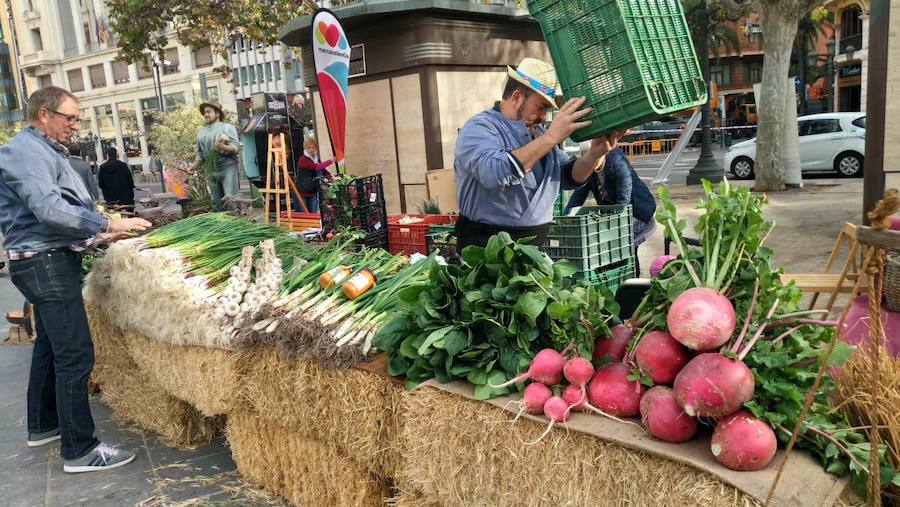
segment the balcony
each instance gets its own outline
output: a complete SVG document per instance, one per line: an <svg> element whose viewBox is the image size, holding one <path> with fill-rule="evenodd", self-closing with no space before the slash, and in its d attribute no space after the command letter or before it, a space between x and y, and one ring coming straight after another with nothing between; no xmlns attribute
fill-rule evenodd
<svg viewBox="0 0 900 507"><path fill-rule="evenodd" d="M839 47L839 52L843 54L848 52L848 48L851 47L856 51L863 49L862 47L863 43L863 39L862 34L852 36L848 37L844 37L840 40Z"/></svg>
<svg viewBox="0 0 900 507"><path fill-rule="evenodd" d="M26 7L25 11L23 13L24 21L28 21L40 19L41 15L40 11L36 8L32 7L30 9Z"/></svg>

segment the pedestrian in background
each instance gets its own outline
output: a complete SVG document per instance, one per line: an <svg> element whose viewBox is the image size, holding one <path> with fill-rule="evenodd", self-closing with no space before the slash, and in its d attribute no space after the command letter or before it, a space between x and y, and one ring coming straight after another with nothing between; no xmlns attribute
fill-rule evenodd
<svg viewBox="0 0 900 507"><path fill-rule="evenodd" d="M238 167L237 156L240 150L240 144L235 126L224 122L224 113L219 100L211 100L200 104L199 109L204 116L206 123L199 131L197 137L197 156L192 168L195 172L215 151L216 155L214 167L207 174L211 203L213 211L221 211L223 207L223 198L227 196L233 197L237 192L237 171Z"/></svg>
<svg viewBox="0 0 900 507"><path fill-rule="evenodd" d="M88 379L94 364L94 351L82 296L80 279L82 252L96 242L132 230L145 230L152 224L140 218L108 219L96 211L90 194L77 173L71 168L66 144L78 130L81 119L78 99L70 92L54 85L35 91L28 100L28 125L0 150L0 227L10 264L10 276L13 283L34 306L36 329L27 395L27 447L38 447L60 440L65 472L91 472L117 467L135 460L134 453L118 449L97 439L88 397Z"/></svg>
<svg viewBox="0 0 900 507"><path fill-rule="evenodd" d="M128 165L118 159L117 149L111 147L106 150L107 161L100 165L98 173L99 187L102 191L104 199L108 205L114 205L125 206L128 211L134 211L134 191L135 187L132 173Z"/></svg>
<svg viewBox="0 0 900 507"><path fill-rule="evenodd" d="M333 162L333 160L329 160L321 162L318 157L316 142L314 138L311 137L304 140L303 148L303 154L297 159L297 172L296 181L298 189L309 213L319 213L318 184L316 179L331 179L331 175L327 169Z"/></svg>
<svg viewBox="0 0 900 507"><path fill-rule="evenodd" d="M99 191L98 184L91 167L81 156L81 151L79 143L72 143L68 146L69 152L69 162L71 167L77 172L84 182L94 202L99 201Z"/></svg>

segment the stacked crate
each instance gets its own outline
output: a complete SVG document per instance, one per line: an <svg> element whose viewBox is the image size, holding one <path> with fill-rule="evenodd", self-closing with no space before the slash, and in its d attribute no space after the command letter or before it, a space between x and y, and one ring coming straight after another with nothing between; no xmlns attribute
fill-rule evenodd
<svg viewBox="0 0 900 507"><path fill-rule="evenodd" d="M357 178L338 191L335 196L326 197L325 187L321 188L319 193L322 227L324 233L336 232L342 229L351 228L358 229L367 235L359 242L365 246L388 249L388 238L387 217L382 178L381 173L376 175Z"/></svg>

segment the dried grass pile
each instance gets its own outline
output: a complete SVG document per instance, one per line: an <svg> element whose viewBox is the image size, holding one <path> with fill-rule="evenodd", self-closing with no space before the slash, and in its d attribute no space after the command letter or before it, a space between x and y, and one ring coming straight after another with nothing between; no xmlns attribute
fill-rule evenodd
<svg viewBox="0 0 900 507"><path fill-rule="evenodd" d="M337 371L328 369L309 358L286 358L273 347L267 350L244 352L241 358L242 383L248 404L263 418L290 430L333 446L363 468L383 478L393 477L401 459L399 444L400 419L403 391L403 385L382 375L359 369Z"/></svg>
<svg viewBox="0 0 900 507"><path fill-rule="evenodd" d="M900 401L900 360L896 359L882 346L878 363L866 350L859 350L846 362L840 375L835 378L837 389L836 405L848 416L853 425L869 428L877 422L880 426L879 441L887 447L887 459L896 470L900 465ZM900 505L900 488L893 486L888 489L885 499L895 505ZM878 389L873 389L876 369L880 370Z"/></svg>
<svg viewBox="0 0 900 507"><path fill-rule="evenodd" d="M238 368L238 355L230 351L206 347L179 345L164 343L137 333L128 333L126 345L129 353L140 369L169 394L187 402L206 416L224 415L237 409L241 400L241 380Z"/></svg>
<svg viewBox="0 0 900 507"><path fill-rule="evenodd" d="M545 428L536 422L522 419L511 425L512 416L499 408L450 394L430 387L423 387L404 396L404 422L401 440L404 451L404 461L396 482L403 490L421 492L420 500L450 506L488 505L495 506L552 505L628 505L651 506L706 505L719 507L757 505L753 498L705 473L688 466L613 444L579 433L557 429L535 445L525 445L539 437Z"/></svg>
<svg viewBox="0 0 900 507"><path fill-rule="evenodd" d="M166 393L154 379L141 370L128 353L126 344L129 340L124 332L109 321L95 307L87 306L95 350L95 366L92 377L101 387L101 400L110 406L116 418L157 433L164 442L175 447L193 447L208 443L223 425L221 419L205 417L189 404Z"/></svg>
<svg viewBox="0 0 900 507"><path fill-rule="evenodd" d="M410 492L401 490L395 486L394 491L394 496L386 501L388 507L441 507L441 504L434 502L425 500L422 494L417 492Z"/></svg>
<svg viewBox="0 0 900 507"><path fill-rule="evenodd" d="M85 280L84 297L87 302L102 309L124 328L135 330L151 338L164 342L185 345L201 345L209 347L231 348L231 336L223 331L212 317L211 308L201 300L202 290L184 277L182 260L174 250L163 248L139 250L136 243L131 241L121 241L111 245L104 256L95 262L90 273Z"/></svg>
<svg viewBox="0 0 900 507"><path fill-rule="evenodd" d="M338 451L333 445L309 438L290 428L283 427L251 411L238 411L228 416L227 433L233 457L242 476L249 481L286 498L294 504L300 506L382 506L390 492L388 481L378 478Z"/></svg>

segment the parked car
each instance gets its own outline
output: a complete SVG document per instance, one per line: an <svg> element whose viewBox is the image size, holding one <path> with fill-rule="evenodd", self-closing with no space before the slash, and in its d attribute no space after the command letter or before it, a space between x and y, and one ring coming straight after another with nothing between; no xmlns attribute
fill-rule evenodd
<svg viewBox="0 0 900 507"><path fill-rule="evenodd" d="M802 172L833 172L842 177L860 177L863 173L865 150L865 114L860 112L837 112L809 115L798 118L799 144L799 153ZM755 177L754 168L756 156L756 137L733 145L725 155L725 169L730 172L738 179L751 179Z"/></svg>

